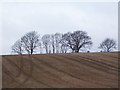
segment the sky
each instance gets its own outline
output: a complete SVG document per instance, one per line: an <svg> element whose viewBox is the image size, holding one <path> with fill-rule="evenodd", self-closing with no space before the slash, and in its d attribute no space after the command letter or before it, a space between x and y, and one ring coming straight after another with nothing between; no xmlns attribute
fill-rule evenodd
<svg viewBox="0 0 120 90"><path fill-rule="evenodd" d="M0 51L0 54L11 54L11 46L26 33L32 31L37 31L40 35L41 36L45 34L52 34L57 32L62 33L72 32L78 30L86 31L88 34L92 39L93 45L91 49L91 51L96 51L94 52L100 51L98 48L99 44L106 38L112 38L116 40L117 43L118 41L118 3L116 2L47 2L36 2L32 1L34 2L6 2L2 3L1 15L1 25L2 27L0 32L1 37L0 39L1 43L2 51Z"/></svg>

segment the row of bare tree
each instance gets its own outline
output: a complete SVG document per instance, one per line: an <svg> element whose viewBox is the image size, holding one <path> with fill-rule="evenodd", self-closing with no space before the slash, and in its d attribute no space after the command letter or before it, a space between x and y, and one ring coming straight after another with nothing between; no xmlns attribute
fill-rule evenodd
<svg viewBox="0 0 120 90"><path fill-rule="evenodd" d="M49 34L47 34L43 35L40 39L40 35L35 31L30 31L32 32L27 33L17 41L16 41L12 47L12 52L20 54L26 53L28 54L32 54L38 51L39 50L41 54L44 50L47 54L50 53L67 53L68 50L74 52L78 53L82 48L87 48L91 47L93 43L92 44L91 38L92 37L88 36L87 32L81 31L74 31L73 33L69 32L64 34L59 33L51 34L53 35ZM103 49L103 50L108 52L115 48L116 48L116 44L115 40L107 38L108 39L106 39L100 44L99 48Z"/></svg>

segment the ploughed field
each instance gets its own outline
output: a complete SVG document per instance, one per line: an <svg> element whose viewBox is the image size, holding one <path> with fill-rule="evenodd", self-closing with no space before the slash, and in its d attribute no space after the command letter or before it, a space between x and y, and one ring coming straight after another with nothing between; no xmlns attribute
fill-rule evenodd
<svg viewBox="0 0 120 90"><path fill-rule="evenodd" d="M28 56L30 55L3 55L2 58L2 78L3 88L117 88L118 86L118 58L118 53L114 52L112 53L79 53L59 54L48 54L34 55Z"/></svg>

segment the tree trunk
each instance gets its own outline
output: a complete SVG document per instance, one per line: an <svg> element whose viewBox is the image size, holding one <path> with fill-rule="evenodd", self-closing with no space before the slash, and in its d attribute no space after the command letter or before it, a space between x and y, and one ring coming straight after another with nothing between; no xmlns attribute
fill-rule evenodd
<svg viewBox="0 0 120 90"><path fill-rule="evenodd" d="M33 54L33 49L31 49L31 54Z"/></svg>
<svg viewBox="0 0 120 90"><path fill-rule="evenodd" d="M79 47L77 45L75 48L75 53L78 53L79 51Z"/></svg>
<svg viewBox="0 0 120 90"><path fill-rule="evenodd" d="M53 45L53 53L55 53L55 49Z"/></svg>
<svg viewBox="0 0 120 90"><path fill-rule="evenodd" d="M110 51L108 47L107 52L109 52Z"/></svg>
<svg viewBox="0 0 120 90"><path fill-rule="evenodd" d="M79 51L80 50L75 50L75 53L78 53Z"/></svg>

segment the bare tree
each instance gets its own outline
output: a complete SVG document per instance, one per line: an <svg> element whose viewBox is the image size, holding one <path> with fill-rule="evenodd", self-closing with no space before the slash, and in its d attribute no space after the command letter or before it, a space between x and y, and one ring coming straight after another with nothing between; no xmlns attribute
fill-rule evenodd
<svg viewBox="0 0 120 90"><path fill-rule="evenodd" d="M116 41L112 39L108 38L106 38L100 45L98 48L102 49L107 52L109 52L113 50L114 49L116 49Z"/></svg>
<svg viewBox="0 0 120 90"><path fill-rule="evenodd" d="M51 38L48 46L49 46L49 55L51 52Z"/></svg>
<svg viewBox="0 0 120 90"><path fill-rule="evenodd" d="M62 37L60 41L61 47L61 52L63 53L67 53L67 52L69 48L67 44L67 42L65 38L66 38L63 34Z"/></svg>
<svg viewBox="0 0 120 90"><path fill-rule="evenodd" d="M83 31L74 31L73 33L67 32L69 33L64 34L65 40L66 40L68 45L72 50L72 52L77 52L78 53L81 48L86 48L86 46L88 46L92 45L91 37L87 35L87 33Z"/></svg>
<svg viewBox="0 0 120 90"><path fill-rule="evenodd" d="M66 44L63 43L61 46L61 52L63 53L67 53L67 52L69 48Z"/></svg>
<svg viewBox="0 0 120 90"><path fill-rule="evenodd" d="M55 33L55 43L56 53L60 53L60 41L62 37L62 34L60 33Z"/></svg>
<svg viewBox="0 0 120 90"><path fill-rule="evenodd" d="M25 50L25 52L26 50L28 54L33 54L34 50L40 45L38 45L39 41L39 35L36 33L38 32L32 31L28 33L26 33L21 39L22 44L23 42L23 47Z"/></svg>
<svg viewBox="0 0 120 90"><path fill-rule="evenodd" d="M38 44L39 47L38 47L41 55L42 53L42 44L40 40Z"/></svg>
<svg viewBox="0 0 120 90"><path fill-rule="evenodd" d="M66 41L67 45L68 46L69 46L73 53L74 51L74 46L71 35L73 33L69 32L64 34L63 33L62 39Z"/></svg>
<svg viewBox="0 0 120 90"><path fill-rule="evenodd" d="M50 35L49 34L45 34L42 38L42 41L46 51L46 53L50 53L50 48L51 50L50 45Z"/></svg>
<svg viewBox="0 0 120 90"><path fill-rule="evenodd" d="M55 53L55 35L53 33L51 36L51 40L52 52Z"/></svg>
<svg viewBox="0 0 120 90"><path fill-rule="evenodd" d="M37 32L33 31L28 33L27 33L23 36L19 42L19 43L17 42L14 46L14 48L12 47L14 51L15 52L19 53L23 51L22 50L26 51L28 54L32 54L36 51L38 51L37 49L39 48L40 49L40 53L42 53L42 45L44 46L46 53L51 53L51 48L52 50L52 52L55 53L55 52L58 53L63 52L61 53L66 53L68 49L71 49L73 53L74 52L80 52L78 51L82 48L86 48L86 46L90 46L92 43L90 36L88 36L86 32L82 31L76 31L72 33L68 32L68 33L62 35L61 33L56 33L51 35L49 34L45 34L41 39L42 43L40 42L39 35L38 36Z"/></svg>
<svg viewBox="0 0 120 90"><path fill-rule="evenodd" d="M16 53L21 54L23 53L23 49L22 45L23 47L21 40L17 40L19 41L16 41L12 47L12 52Z"/></svg>

